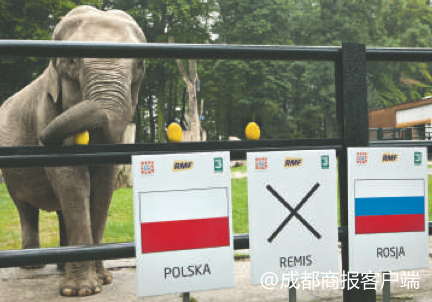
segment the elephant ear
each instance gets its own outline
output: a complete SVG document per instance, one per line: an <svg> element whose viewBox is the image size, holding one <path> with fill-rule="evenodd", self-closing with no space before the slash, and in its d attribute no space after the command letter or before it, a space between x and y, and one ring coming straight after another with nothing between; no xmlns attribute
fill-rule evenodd
<svg viewBox="0 0 432 302"><path fill-rule="evenodd" d="M55 67L55 65L56 59L51 59L51 61L48 68L47 75L47 79L45 82L46 87L45 87L48 94L53 101L54 103L58 103L61 97L61 83L59 75Z"/></svg>

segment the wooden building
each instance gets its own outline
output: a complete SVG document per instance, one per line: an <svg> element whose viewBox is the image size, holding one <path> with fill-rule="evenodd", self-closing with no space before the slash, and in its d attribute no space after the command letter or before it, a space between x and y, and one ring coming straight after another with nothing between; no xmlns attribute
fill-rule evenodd
<svg viewBox="0 0 432 302"><path fill-rule="evenodd" d="M382 109L369 111L368 115L369 119L369 128L373 130L370 133L371 139L376 139L376 130L372 129L382 128L389 128L401 131L408 129L412 129L412 137L421 139L430 138L432 134L431 122L432 118L432 96L429 96L417 101L396 105ZM386 133L392 133L389 129Z"/></svg>

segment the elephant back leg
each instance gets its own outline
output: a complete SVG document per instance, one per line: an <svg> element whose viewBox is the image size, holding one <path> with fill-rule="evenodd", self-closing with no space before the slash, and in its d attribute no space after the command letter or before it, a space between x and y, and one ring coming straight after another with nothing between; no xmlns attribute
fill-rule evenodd
<svg viewBox="0 0 432 302"><path fill-rule="evenodd" d="M32 194L28 192L27 188L33 184L31 180L35 175L35 169L2 169L3 175L9 194L17 208L19 214L21 227L22 249L36 249L40 247L39 234L39 208L34 205L34 200L39 197L44 198L43 194ZM22 267L27 269L40 268L45 265L31 265ZM39 182L43 182L42 177L37 180ZM38 187L43 189L43 184ZM30 177L23 177L24 174Z"/></svg>
<svg viewBox="0 0 432 302"><path fill-rule="evenodd" d="M39 234L39 209L34 207L31 205L15 198L13 198L15 204L18 210L20 218L21 229L22 237L22 249L36 249L40 247ZM38 265L21 266L22 268L29 269L33 269L40 268L44 267L43 263Z"/></svg>
<svg viewBox="0 0 432 302"><path fill-rule="evenodd" d="M91 175L91 211L92 232L95 244L99 244L103 242L103 236L107 219L109 207L112 197L115 185L115 179L118 169L116 166L102 166L100 167L94 167L90 169ZM103 261L97 259L96 264L96 269L99 280L103 284L109 284L113 281L113 275L104 268Z"/></svg>
<svg viewBox="0 0 432 302"><path fill-rule="evenodd" d="M82 166L76 167L66 167L46 168L46 173L52 184L55 193L60 203L66 230L68 245L89 245L93 244L90 216L90 175L88 167ZM93 294L101 291L101 285L98 280L94 261L85 261L81 262L70 262L66 263L66 270L64 278L60 285L60 294L67 296L84 296Z"/></svg>

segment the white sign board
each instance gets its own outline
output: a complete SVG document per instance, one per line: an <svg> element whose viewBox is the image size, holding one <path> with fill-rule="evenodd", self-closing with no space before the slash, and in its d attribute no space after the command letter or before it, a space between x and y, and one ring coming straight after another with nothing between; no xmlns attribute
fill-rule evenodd
<svg viewBox="0 0 432 302"><path fill-rule="evenodd" d="M134 202L135 236L137 264L137 288L138 296L150 296L234 287L234 271L231 211L231 188L229 152L202 153L132 156Z"/></svg>
<svg viewBox="0 0 432 302"><path fill-rule="evenodd" d="M349 226L349 271L358 273L396 271L413 269L428 268L429 264L428 241L428 212L427 208L428 196L427 163L427 148L348 148L348 195Z"/></svg>
<svg viewBox="0 0 432 302"><path fill-rule="evenodd" d="M280 283L285 275L298 273L299 279L303 279L307 276L317 278L319 273L331 271L335 273L339 272L338 255L337 196L336 171L336 159L334 150L312 151L255 152L247 154L249 215L249 226L251 262L251 284L260 284L265 273L275 273Z"/></svg>

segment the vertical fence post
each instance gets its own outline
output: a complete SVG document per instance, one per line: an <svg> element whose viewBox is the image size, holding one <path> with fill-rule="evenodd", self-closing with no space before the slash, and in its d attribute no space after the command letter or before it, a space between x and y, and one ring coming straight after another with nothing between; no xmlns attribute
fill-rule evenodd
<svg viewBox="0 0 432 302"><path fill-rule="evenodd" d="M369 145L369 140L367 102L366 69L366 52L365 45L354 43L343 43L340 59L336 61L335 67L336 89L336 102L338 129L339 137L344 139L344 147L342 152L340 153L338 165L340 196L340 214L341 226L346 232L341 241L342 253L342 269L346 274L349 270L348 233L348 174L347 147L360 147ZM363 283L361 283L362 275L355 276L350 274L351 280L358 279L358 288L348 289L350 284L347 279L344 285L343 296L343 302L376 302L376 291L371 289L365 289Z"/></svg>
<svg viewBox="0 0 432 302"><path fill-rule="evenodd" d="M413 131L412 127L407 127L406 130L406 138L404 139L408 140L412 140L413 138Z"/></svg>
<svg viewBox="0 0 432 302"><path fill-rule="evenodd" d="M377 129L377 139L379 140L383 140L384 136L383 131L383 127L382 129L381 127Z"/></svg>
<svg viewBox="0 0 432 302"><path fill-rule="evenodd" d="M383 281L382 279L383 284L382 293L383 302L390 302L390 276L388 272L387 273L383 273L382 275Z"/></svg>
<svg viewBox="0 0 432 302"><path fill-rule="evenodd" d="M289 289L289 299L288 301L290 302L294 302L298 301L296 299L296 290L295 286L290 286L293 285L292 281L291 283L290 281L289 286L290 284Z"/></svg>
<svg viewBox="0 0 432 302"><path fill-rule="evenodd" d="M190 292L184 292L183 295L183 302L190 302Z"/></svg>

